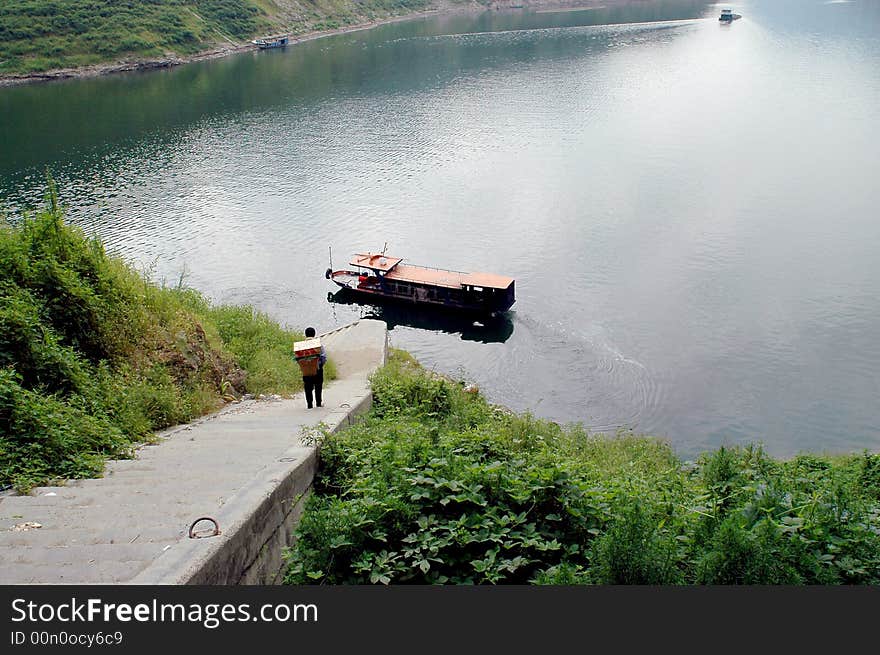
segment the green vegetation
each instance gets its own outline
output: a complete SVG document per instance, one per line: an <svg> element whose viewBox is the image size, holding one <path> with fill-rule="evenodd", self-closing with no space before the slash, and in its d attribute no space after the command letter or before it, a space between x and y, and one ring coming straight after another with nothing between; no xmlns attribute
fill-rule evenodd
<svg viewBox="0 0 880 655"><path fill-rule="evenodd" d="M429 374L397 352L388 366L373 377L374 406L366 421L338 434L323 436L320 470L297 532L297 543L288 553L287 583L367 583L706 584L880 584L880 455L831 458L803 455L788 461L773 460L756 447L717 450L692 465L683 463L661 441L622 433L613 439L589 435L585 431L499 410L456 383Z"/></svg>
<svg viewBox="0 0 880 655"><path fill-rule="evenodd" d="M245 39L267 24L251 0L151 0L147 2L99 0L8 0L0 5L0 74L40 72L65 67L81 66L128 57L145 58L159 58L174 54L190 54L222 42Z"/></svg>
<svg viewBox="0 0 880 655"><path fill-rule="evenodd" d="M21 490L54 478L82 478L100 474L105 458L125 456L136 442L150 438L155 430L192 419L245 392L290 394L302 387L300 371L291 355L292 341L303 336L285 331L268 317L248 307L213 306L194 289L158 286L117 258L109 257L98 240L87 238L80 230L66 225L51 181L45 209L13 226L0 227L0 485L14 484ZM324 375L335 377L331 362Z"/></svg>
<svg viewBox="0 0 880 655"><path fill-rule="evenodd" d="M316 31L327 31L394 16L399 16L428 9L434 4L432 0L311 0L313 1L299 3L301 9L284 22L284 30L296 34L300 34Z"/></svg>
<svg viewBox="0 0 880 655"><path fill-rule="evenodd" d="M284 0L5 0L0 5L0 75L39 73L62 68L79 67L125 59L160 59L172 56L184 56L223 45L243 43L257 35L276 33L300 34L312 31L332 29L427 8L432 0L311 0L304 2Z"/></svg>

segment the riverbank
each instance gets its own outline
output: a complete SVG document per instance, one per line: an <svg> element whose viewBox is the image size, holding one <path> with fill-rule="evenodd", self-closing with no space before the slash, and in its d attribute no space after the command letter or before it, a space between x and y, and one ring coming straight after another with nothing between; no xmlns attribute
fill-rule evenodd
<svg viewBox="0 0 880 655"><path fill-rule="evenodd" d="M880 455L768 457L758 445L709 451L693 463L680 460L665 441L621 431L614 439L498 408L463 383L427 371L405 352L395 350L386 367L386 324L366 319L322 335L339 377L326 388L324 407L307 410L301 398L235 401L235 394L249 389L296 388L301 378L288 353L293 335L247 307L213 307L192 289L159 287L103 252L101 243L64 224L52 186L44 212L0 233L0 473L25 494L0 497L0 581L15 584L40 583L249 584L279 581L287 550L286 581L297 584L505 584L880 584ZM188 538L196 520L208 515L220 532L205 539ZM225 410L157 435L153 429L196 417L227 401ZM369 409L363 423L352 420Z"/></svg>
<svg viewBox="0 0 880 655"><path fill-rule="evenodd" d="M95 77L119 73L165 69L189 63L211 60L241 53L258 50L258 46L249 41L242 43L225 45L188 55L178 55L154 59L133 59L16 75L0 75L0 87L42 82ZM290 46L330 36L371 29L383 25L443 14L486 12L486 7L475 2L460 4L441 2L435 8L326 30L316 30L304 33L282 32L266 36L270 38L289 37Z"/></svg>
<svg viewBox="0 0 880 655"><path fill-rule="evenodd" d="M264 36L268 38L289 37L290 46L330 36L366 30L388 24L425 18L430 16L480 13L490 11L514 11L559 12L603 8L607 3L596 0L533 0L526 2L515 0L493 0L481 2L477 0L433 0L427 9L327 29L282 31ZM101 76L127 72L147 71L171 68L189 63L210 60L256 50L258 46L249 41L239 42L225 37L218 45L189 54L169 54L160 58L134 57L113 61L18 74L0 74L0 87ZM616 4L622 4L630 0L612 0ZM326 22L336 22L333 16L328 16Z"/></svg>

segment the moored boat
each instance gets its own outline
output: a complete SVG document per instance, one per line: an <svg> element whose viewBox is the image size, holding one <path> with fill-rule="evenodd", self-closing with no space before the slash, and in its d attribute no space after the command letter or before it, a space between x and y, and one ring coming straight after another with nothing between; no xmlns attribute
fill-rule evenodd
<svg viewBox="0 0 880 655"><path fill-rule="evenodd" d="M328 268L324 276L365 302L395 301L428 306L440 306L463 311L487 314L494 314L506 311L515 303L515 280L509 277L488 273L470 273L401 263L404 259L381 254L354 254L349 264L358 270L335 270Z"/></svg>
<svg viewBox="0 0 880 655"><path fill-rule="evenodd" d="M280 37L282 38L270 39L257 39L252 41L253 44L258 46L260 49L264 49L284 47L288 44L288 37Z"/></svg>

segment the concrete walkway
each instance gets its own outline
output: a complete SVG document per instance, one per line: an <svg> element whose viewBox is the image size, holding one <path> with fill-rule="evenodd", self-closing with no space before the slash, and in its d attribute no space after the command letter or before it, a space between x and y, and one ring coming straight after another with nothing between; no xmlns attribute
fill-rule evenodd
<svg viewBox="0 0 880 655"><path fill-rule="evenodd" d="M316 447L302 442L303 430L324 423L331 431L348 425L356 414L370 408L369 375L385 362L387 331L382 321L363 320L321 336L328 353L338 368L338 379L324 386L324 407L307 410L302 393L293 399L253 400L232 404L219 413L163 433L158 443L140 448L135 459L108 462L103 479L69 481L65 486L36 488L29 496L0 497L0 584L68 583L203 584L267 583L277 581L283 548L289 544L290 528L297 519L317 465ZM190 524L202 516L213 517L219 523L220 535L189 539ZM205 520L194 527L197 534L214 527Z"/></svg>

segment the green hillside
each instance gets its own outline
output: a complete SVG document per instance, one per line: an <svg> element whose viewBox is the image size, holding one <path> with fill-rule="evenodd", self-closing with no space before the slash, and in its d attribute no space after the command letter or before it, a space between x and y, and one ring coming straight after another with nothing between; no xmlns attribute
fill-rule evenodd
<svg viewBox="0 0 880 655"><path fill-rule="evenodd" d="M51 70L127 60L160 59L188 55L226 45L240 45L257 35L273 33L303 33L334 28L407 13L428 7L432 0L5 0L0 5L0 76L45 72Z"/></svg>

